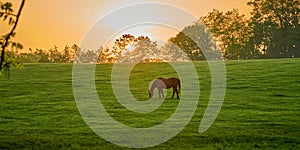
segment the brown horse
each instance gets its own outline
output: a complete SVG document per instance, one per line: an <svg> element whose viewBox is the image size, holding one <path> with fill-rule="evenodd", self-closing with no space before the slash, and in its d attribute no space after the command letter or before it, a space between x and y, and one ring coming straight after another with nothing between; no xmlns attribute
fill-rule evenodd
<svg viewBox="0 0 300 150"><path fill-rule="evenodd" d="M177 78L159 78L155 79L149 91L149 98L153 97L154 93L155 92L153 92L155 88L157 88L159 92L159 97L160 99L162 95L163 99L164 97L163 89L168 89L172 87L173 89L172 99L173 99L175 92L177 95L177 99L179 99L180 87L181 89L180 80Z"/></svg>

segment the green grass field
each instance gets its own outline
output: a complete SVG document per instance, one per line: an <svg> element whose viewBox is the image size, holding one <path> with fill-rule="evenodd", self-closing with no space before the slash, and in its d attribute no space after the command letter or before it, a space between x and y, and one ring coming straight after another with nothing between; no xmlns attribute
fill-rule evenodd
<svg viewBox="0 0 300 150"><path fill-rule="evenodd" d="M208 102L210 93L210 72L206 62L195 62L194 64L197 69L201 90L200 100L196 111L191 121L177 136L162 144L148 149L300 149L300 59L226 61L227 77L227 87L225 99L220 114L212 126L203 134L198 133L199 124ZM125 149L108 142L101 138L91 130L81 117L74 100L72 86L72 64L26 64L24 69L12 69L10 80L0 76L0 149ZM171 90L169 90L165 101L157 110L146 114L135 113L124 108L115 100L110 82L112 65L97 65L95 78L98 93L103 101L101 101L111 116L120 122L128 126L141 128L154 126L165 120L173 114L178 104L178 100L170 98ZM135 66L130 75L130 89L134 97L140 100L147 100L149 83L156 77L165 77L178 76L173 68L166 63L143 63Z"/></svg>

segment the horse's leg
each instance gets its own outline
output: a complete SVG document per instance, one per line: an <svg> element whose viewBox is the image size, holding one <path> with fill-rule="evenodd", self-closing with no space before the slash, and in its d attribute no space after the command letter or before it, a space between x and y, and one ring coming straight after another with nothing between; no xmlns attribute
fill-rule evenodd
<svg viewBox="0 0 300 150"><path fill-rule="evenodd" d="M173 93L171 98L173 99L175 92L175 88L173 86Z"/></svg>
<svg viewBox="0 0 300 150"><path fill-rule="evenodd" d="M164 93L162 88L161 90L162 98L164 98Z"/></svg>
<svg viewBox="0 0 300 150"><path fill-rule="evenodd" d="M176 87L177 100L178 98L179 100L179 93Z"/></svg>
<svg viewBox="0 0 300 150"><path fill-rule="evenodd" d="M159 93L159 97L161 100L161 95L162 89L160 88L158 88L158 93L159 91L158 95Z"/></svg>

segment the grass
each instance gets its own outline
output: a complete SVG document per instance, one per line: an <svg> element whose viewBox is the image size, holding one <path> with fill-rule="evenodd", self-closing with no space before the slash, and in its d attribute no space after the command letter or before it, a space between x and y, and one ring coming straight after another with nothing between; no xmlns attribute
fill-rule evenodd
<svg viewBox="0 0 300 150"><path fill-rule="evenodd" d="M300 144L300 59L226 61L227 77L227 90L222 110L213 125L202 135L197 132L209 98L210 90L210 75L208 65L204 62L195 62L194 64L197 69L201 90L200 100L195 114L190 122L177 136L162 144L148 149L265 149L300 149ZM89 128L81 117L74 100L72 86L72 64L27 64L24 70L11 69L11 79L0 78L0 149L125 149L108 142L101 138ZM113 65L97 65L95 79L97 91L104 106L112 117L126 125L139 128L155 126L165 120L173 114L178 104L178 100L170 98L171 90L169 90L165 101L158 109L150 113L144 114L132 112L121 106L114 97L110 82L111 77L110 72ZM136 65L131 72L129 85L133 96L140 100L147 100L149 83L155 78L160 76L165 77L178 76L173 68L166 63L147 63Z"/></svg>

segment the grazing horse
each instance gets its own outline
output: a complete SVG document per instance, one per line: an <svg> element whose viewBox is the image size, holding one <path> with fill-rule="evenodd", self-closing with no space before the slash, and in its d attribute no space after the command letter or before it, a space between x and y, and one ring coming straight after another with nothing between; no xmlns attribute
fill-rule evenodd
<svg viewBox="0 0 300 150"><path fill-rule="evenodd" d="M153 92L155 88L157 88L159 92L159 97L160 99L162 95L163 99L164 97L163 89L168 89L172 87L173 89L172 99L173 99L175 92L177 95L177 99L179 99L180 87L181 89L180 80L177 78L159 78L155 79L151 86L151 87L149 91L149 98L153 97L154 93L155 92Z"/></svg>

